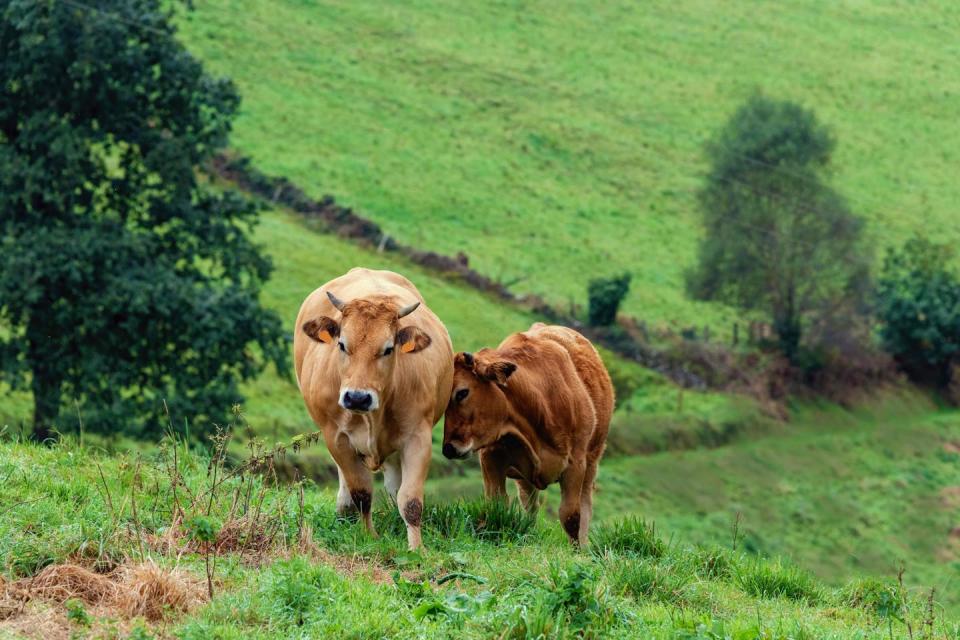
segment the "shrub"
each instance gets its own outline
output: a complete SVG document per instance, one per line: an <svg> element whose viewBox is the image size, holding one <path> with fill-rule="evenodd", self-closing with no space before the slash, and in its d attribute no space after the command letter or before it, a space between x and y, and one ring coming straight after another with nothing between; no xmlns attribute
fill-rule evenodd
<svg viewBox="0 0 960 640"><path fill-rule="evenodd" d="M637 517L628 517L595 528L591 536L591 544L595 553L613 552L618 553L630 554L642 557L661 557L665 550L665 544L656 534L655 525Z"/></svg>
<svg viewBox="0 0 960 640"><path fill-rule="evenodd" d="M628 272L621 275L608 278L598 278L590 281L588 287L589 311L588 309L589 324L593 326L608 326L614 323L621 303L629 291L631 276Z"/></svg>
<svg viewBox="0 0 960 640"><path fill-rule="evenodd" d="M953 365L960 357L960 274L952 267L955 257L955 250L948 245L937 245L919 236L907 241L900 250L889 250L876 291L877 314L882 324L881 335L885 347L904 367L912 377L945 386L950 384Z"/></svg>

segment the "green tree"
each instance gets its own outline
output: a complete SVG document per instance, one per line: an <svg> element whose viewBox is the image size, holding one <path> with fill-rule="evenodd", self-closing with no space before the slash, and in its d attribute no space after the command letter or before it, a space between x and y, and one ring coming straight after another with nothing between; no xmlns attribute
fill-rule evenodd
<svg viewBox="0 0 960 640"><path fill-rule="evenodd" d="M960 360L960 275L953 266L956 262L956 251L949 245L936 244L922 237L915 237L905 243L901 249L888 251L877 286L876 303L884 346L905 368L911 375L946 386L951 382L953 365Z"/></svg>
<svg viewBox="0 0 960 640"><path fill-rule="evenodd" d="M688 289L695 298L719 301L768 314L782 352L795 363L805 327L813 315L824 314L853 298L863 299L867 290L868 264L863 247L861 219L850 211L842 198L826 184L824 177L835 143L828 130L818 123L813 112L792 103L754 95L705 147L711 164L704 188L698 194L706 233L699 247L698 264L688 274Z"/></svg>
<svg viewBox="0 0 960 640"><path fill-rule="evenodd" d="M286 353L279 317L259 306L259 290L272 268L248 234L257 217L255 207L235 193L215 191L198 179L198 168L224 145L240 98L230 81L211 77L175 39L170 4L154 0L100 0L95 8L59 0L10 0L0 5L0 374L8 383L31 388L34 400L34 435L46 439L65 404L79 401L89 428L149 435L161 428L164 399L175 416L191 416L199 428L222 416L239 397L236 384L257 374L269 360L281 367Z"/></svg>
<svg viewBox="0 0 960 640"><path fill-rule="evenodd" d="M619 276L593 279L588 283L588 321L591 326L609 326L615 322L617 313L622 302L629 291L631 276L628 272Z"/></svg>

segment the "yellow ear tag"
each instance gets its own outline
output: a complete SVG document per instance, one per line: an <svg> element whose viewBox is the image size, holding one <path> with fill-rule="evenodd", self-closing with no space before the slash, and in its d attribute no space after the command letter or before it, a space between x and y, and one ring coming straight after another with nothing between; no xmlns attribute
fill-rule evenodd
<svg viewBox="0 0 960 640"><path fill-rule="evenodd" d="M320 331L319 338L322 342L327 343L331 343L333 339L331 334L326 329Z"/></svg>
<svg viewBox="0 0 960 640"><path fill-rule="evenodd" d="M415 340L411 340L403 344L402 343L400 350L404 353L408 353L412 352L415 348Z"/></svg>

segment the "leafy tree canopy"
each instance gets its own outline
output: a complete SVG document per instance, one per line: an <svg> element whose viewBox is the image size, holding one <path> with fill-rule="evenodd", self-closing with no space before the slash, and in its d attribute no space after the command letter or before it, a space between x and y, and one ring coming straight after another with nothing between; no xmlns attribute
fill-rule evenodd
<svg viewBox="0 0 960 640"><path fill-rule="evenodd" d="M863 221L851 212L842 198L824 182L824 173L835 143L828 130L818 123L813 112L792 103L754 95L706 146L711 168L699 197L706 233L700 245L697 265L688 275L688 288L695 297L723 302L768 314L783 351L792 360L796 359L803 331L812 315L827 313L866 291L867 263L862 244Z"/></svg>
<svg viewBox="0 0 960 640"><path fill-rule="evenodd" d="M286 352L279 317L259 306L258 293L272 266L248 234L257 217L255 207L235 193L216 191L198 180L198 168L224 145L240 100L230 81L213 77L175 40L169 5L155 0L100 0L95 8L58 0L12 0L0 4L0 375L8 383L33 389L36 437L46 437L66 404L79 401L87 428L150 436L163 424L163 399L174 416L193 418L196 430L219 418L239 399L238 382L256 375L269 360L282 367Z"/></svg>
<svg viewBox="0 0 960 640"><path fill-rule="evenodd" d="M949 265L955 264L955 251L951 246L936 244L922 237L916 237L906 242L901 249L888 251L877 287L876 301L878 318L881 322L881 335L886 348L912 373L927 378L933 376L935 382L949 385L953 362L960 361L960 274Z"/></svg>

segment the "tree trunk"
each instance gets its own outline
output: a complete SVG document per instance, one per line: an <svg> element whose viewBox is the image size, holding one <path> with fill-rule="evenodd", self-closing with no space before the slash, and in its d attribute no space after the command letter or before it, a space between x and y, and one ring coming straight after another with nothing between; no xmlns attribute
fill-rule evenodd
<svg viewBox="0 0 960 640"><path fill-rule="evenodd" d="M774 329L776 333L781 351L791 364L796 364L802 332L799 318L792 314L788 313L774 319Z"/></svg>
<svg viewBox="0 0 960 640"><path fill-rule="evenodd" d="M33 378L32 387L34 399L33 429L32 437L35 441L42 442L46 441L53 436L52 428L59 413L61 396L60 380L50 377L43 367L35 367L33 371Z"/></svg>
<svg viewBox="0 0 960 640"><path fill-rule="evenodd" d="M796 293L791 285L787 291L785 303L782 308L774 313L774 325L781 351L791 364L797 364L797 359L802 332L800 317L795 305Z"/></svg>
<svg viewBox="0 0 960 640"><path fill-rule="evenodd" d="M26 328L26 337L28 341L27 361L31 371L34 405L32 438L40 443L49 440L54 434L52 429L60 411L61 393L63 378L63 362L55 340L56 332L42 320L46 317L34 309Z"/></svg>

